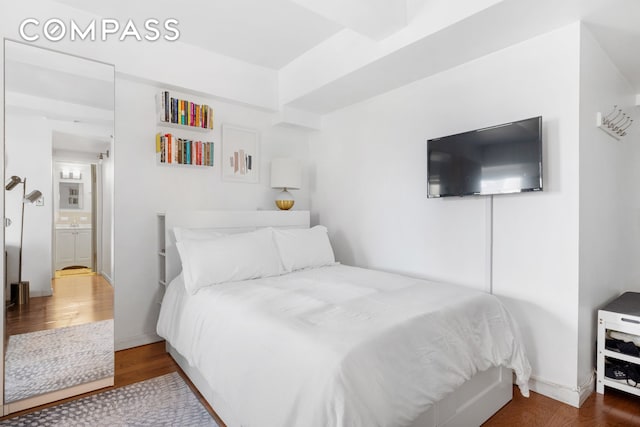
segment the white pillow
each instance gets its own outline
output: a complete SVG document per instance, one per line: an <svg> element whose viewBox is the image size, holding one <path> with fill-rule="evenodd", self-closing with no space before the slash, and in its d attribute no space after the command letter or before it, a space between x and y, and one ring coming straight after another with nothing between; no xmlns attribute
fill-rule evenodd
<svg viewBox="0 0 640 427"><path fill-rule="evenodd" d="M173 229L174 233L176 242L180 242L186 240L206 240L215 239L226 236L226 234L210 229L192 229L186 228L176 227Z"/></svg>
<svg viewBox="0 0 640 427"><path fill-rule="evenodd" d="M306 268L335 264L335 256L329 240L326 227L322 226L315 226L308 229L274 229L273 234L285 271L289 272Z"/></svg>
<svg viewBox="0 0 640 427"><path fill-rule="evenodd" d="M274 243L272 229L261 229L251 232L224 236L214 240L184 240L176 243L177 248L182 262L186 290L191 294L195 294L200 288L231 281L237 281L278 275L282 273L282 267L277 249Z"/></svg>

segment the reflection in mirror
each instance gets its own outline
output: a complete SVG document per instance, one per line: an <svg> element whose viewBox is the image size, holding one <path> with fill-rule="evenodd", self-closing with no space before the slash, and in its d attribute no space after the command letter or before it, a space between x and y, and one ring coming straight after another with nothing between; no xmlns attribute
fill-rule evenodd
<svg viewBox="0 0 640 427"><path fill-rule="evenodd" d="M60 209L82 209L83 205L82 185L81 183L77 183L59 182L59 194L54 198L59 201Z"/></svg>
<svg viewBox="0 0 640 427"><path fill-rule="evenodd" d="M113 152L114 70L112 66L11 41L5 41L5 198L6 314L4 403L11 412L113 384L113 306L112 218L113 161L100 153Z"/></svg>

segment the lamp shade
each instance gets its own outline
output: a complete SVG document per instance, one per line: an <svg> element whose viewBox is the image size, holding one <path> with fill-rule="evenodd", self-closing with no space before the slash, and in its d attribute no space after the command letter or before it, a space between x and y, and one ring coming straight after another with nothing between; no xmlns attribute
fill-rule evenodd
<svg viewBox="0 0 640 427"><path fill-rule="evenodd" d="M39 199L41 196L42 198L42 193L38 190L34 190L25 196L23 200L23 203L32 203Z"/></svg>
<svg viewBox="0 0 640 427"><path fill-rule="evenodd" d="M301 165L300 160L288 158L278 158L271 161L271 187L276 188L299 189L301 186Z"/></svg>
<svg viewBox="0 0 640 427"><path fill-rule="evenodd" d="M23 182L22 181L20 177L14 175L7 181L5 185L5 190L10 191L14 188L19 184Z"/></svg>

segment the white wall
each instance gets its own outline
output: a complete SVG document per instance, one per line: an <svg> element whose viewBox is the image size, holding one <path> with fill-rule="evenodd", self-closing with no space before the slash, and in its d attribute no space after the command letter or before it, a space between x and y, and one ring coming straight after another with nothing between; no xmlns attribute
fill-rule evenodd
<svg viewBox="0 0 640 427"><path fill-rule="evenodd" d="M24 225L22 281L30 281L30 293L31 297L51 295L52 239L52 204L53 200L52 185L52 130L45 119L7 113L5 131L5 177L16 175L27 179L26 190L27 194L36 189L41 191L43 195L44 205L26 204L24 211ZM9 192L5 192L5 216L12 220L12 225L5 229L7 255L8 283L17 282L18 276L21 212L23 186L19 185Z"/></svg>
<svg viewBox="0 0 640 427"><path fill-rule="evenodd" d="M633 89L592 36L588 29L583 27L581 40L580 89L580 267L579 319L580 323L579 345L578 385L588 383L594 367L597 317L597 309L626 290L640 291L637 259L640 237L638 208L640 204L640 194L637 187L637 159L640 149L637 127L638 117ZM595 126L596 112L607 114L612 110L614 104L634 116L636 121L622 141L617 141L603 132Z"/></svg>
<svg viewBox="0 0 640 427"><path fill-rule="evenodd" d="M113 143L112 141L110 149L111 154L109 158L105 157L102 162L98 167L98 173L102 189L102 196L97 204L98 216L97 221L100 225L99 230L101 234L98 237L101 247L101 254L97 268L110 284L114 285L114 262L115 244L114 225L115 221L114 214L114 202L115 198L114 179Z"/></svg>
<svg viewBox="0 0 640 427"><path fill-rule="evenodd" d="M501 93L496 100L507 112L534 107L543 117L543 156L544 194L516 195L495 198L494 214L494 293L500 296L519 322L524 337L532 367L532 389L576 406L580 398L576 390L578 312L578 207L578 163L579 141L578 127L579 73L579 23L507 49L510 59L499 58L491 84L499 85ZM517 68L508 67L514 61L518 62Z"/></svg>
<svg viewBox="0 0 640 427"><path fill-rule="evenodd" d="M541 193L499 196L494 198L494 293L501 297L521 326L536 381L533 386L543 389L546 382L557 384L564 401L575 397L577 363L578 233L578 123L579 24L574 24L409 85L324 117L324 131L312 137L309 154L315 163L311 196L313 221L328 226L338 259L345 263L405 273L485 289L486 262L487 200L483 198L428 200L426 196L426 139L539 115L543 116L545 192Z"/></svg>
<svg viewBox="0 0 640 427"><path fill-rule="evenodd" d="M182 166L155 165L155 136L160 128L156 126L155 96L160 88L118 77L116 83L116 124L114 153L115 203L115 315L116 349L142 344L156 339L155 326L159 309L158 298L162 289L158 282L156 244L156 213L172 209L275 209L274 202L277 191L269 187L269 160L273 157L297 157L306 165L308 154L308 139L306 133L297 129L271 126L271 114L249 108L176 92L179 97L211 105L215 110L215 123L213 132L203 133L186 130L161 128L166 132L215 142L215 168L197 168ZM260 134L260 180L258 184L221 182L221 126L225 122L259 130ZM296 199L295 210L308 208L308 181L304 179L301 190L293 192Z"/></svg>

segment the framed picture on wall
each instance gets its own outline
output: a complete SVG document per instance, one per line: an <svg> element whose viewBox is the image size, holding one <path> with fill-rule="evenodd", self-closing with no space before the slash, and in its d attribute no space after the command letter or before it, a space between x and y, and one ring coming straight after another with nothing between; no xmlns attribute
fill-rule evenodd
<svg viewBox="0 0 640 427"><path fill-rule="evenodd" d="M259 182L259 133L255 130L229 124L222 124L222 179L225 181L255 183Z"/></svg>

